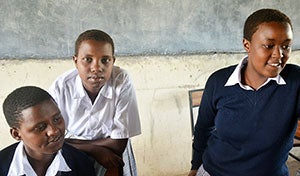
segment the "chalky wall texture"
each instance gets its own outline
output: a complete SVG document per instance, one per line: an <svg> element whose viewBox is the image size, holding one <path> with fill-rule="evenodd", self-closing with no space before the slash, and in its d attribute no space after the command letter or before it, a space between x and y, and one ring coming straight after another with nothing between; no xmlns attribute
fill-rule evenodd
<svg viewBox="0 0 300 176"><path fill-rule="evenodd" d="M244 22L251 13L260 8L276 8L287 14L293 22L294 30L293 52L290 62L300 64L300 12L300 0L275 1L271 0L254 0L250 1L240 0L220 0L216 1L202 0L190 0L186 1L178 0L133 0L129 1L95 0L28 0L20 2L19 0L0 0L0 104L2 105L4 99L11 91L20 86L27 85L35 85L47 89L57 76L74 66L71 58L74 53L74 43L78 35L88 29L100 29L110 34L114 40L117 59L115 64L127 70L131 76L136 90L138 103L142 126L142 134L132 139L133 146L137 163L139 176L171 176L187 175L190 165L192 150L191 145L192 141L188 97L188 89L203 88L209 75L218 69L238 63L245 54L242 44L242 30ZM12 138L0 107L0 149L14 142Z"/></svg>
<svg viewBox="0 0 300 176"><path fill-rule="evenodd" d="M188 90L198 88L203 88L207 79L211 73L220 68L238 63L245 53L238 54L220 54L198 55L170 56L148 56L118 57L115 64L122 67L128 71L132 78L136 92L142 128L142 134L133 138L132 141L138 168L138 174L141 176L157 176L178 175L185 174L190 168L190 163L192 150L191 145L192 141L190 125L190 120L188 96ZM6 95L17 87L25 85L37 85L47 90L57 76L65 71L74 67L72 60L68 59L39 60L35 59L21 60L0 60L0 76L2 84L0 90L0 104L2 104ZM14 142L9 133L9 129L2 112L2 107L0 110L0 149ZM294 63L300 65L300 51L293 52L289 63Z"/></svg>

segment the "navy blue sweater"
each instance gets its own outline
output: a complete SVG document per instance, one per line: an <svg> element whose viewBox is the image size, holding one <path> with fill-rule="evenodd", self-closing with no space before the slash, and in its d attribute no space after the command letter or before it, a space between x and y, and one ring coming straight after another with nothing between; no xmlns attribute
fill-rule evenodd
<svg viewBox="0 0 300 176"><path fill-rule="evenodd" d="M61 176L93 176L95 175L95 171L93 165L93 163L89 160L88 156L84 153L65 143L62 148L62 154L66 162L72 171L68 172L61 172ZM14 153L16 148L19 143L15 143L0 151L0 176L7 176L8 171L13 158Z"/></svg>
<svg viewBox="0 0 300 176"><path fill-rule="evenodd" d="M219 70L211 75L206 84L200 107L194 135L192 169L196 169L203 163L204 169L214 176L288 176L288 170L285 163L287 159L289 150L292 148L293 138L296 128L297 121L300 116L300 67L288 63L280 74L286 82L286 85L278 85L275 81L271 81L266 85L256 91L244 90L237 84L233 86L224 86L236 66L233 66Z"/></svg>

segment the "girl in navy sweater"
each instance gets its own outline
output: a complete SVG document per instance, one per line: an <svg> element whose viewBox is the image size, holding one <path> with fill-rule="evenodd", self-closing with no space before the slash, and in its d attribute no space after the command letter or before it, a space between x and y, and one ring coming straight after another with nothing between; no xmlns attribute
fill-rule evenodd
<svg viewBox="0 0 300 176"><path fill-rule="evenodd" d="M286 64L290 56L293 37L293 29L290 19L286 15L279 11L274 9L260 9L249 16L245 22L243 44L247 56L242 59L238 65L228 67L217 71L210 76L206 84L199 111L194 135L192 167L189 176L210 176L288 176L288 169L285 163L288 157L289 150L292 148L294 135L297 125L297 121L300 116L300 67L296 65Z"/></svg>

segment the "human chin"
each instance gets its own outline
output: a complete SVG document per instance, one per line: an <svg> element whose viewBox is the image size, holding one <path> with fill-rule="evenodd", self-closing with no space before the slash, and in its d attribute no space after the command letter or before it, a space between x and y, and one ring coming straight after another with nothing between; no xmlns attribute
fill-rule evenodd
<svg viewBox="0 0 300 176"><path fill-rule="evenodd" d="M101 83L97 83L99 84L94 84L92 87L93 90L99 92L97 91L101 91L100 90L103 86L105 84Z"/></svg>
<svg viewBox="0 0 300 176"><path fill-rule="evenodd" d="M265 77L272 78L273 78L279 75L279 74L282 70L282 68L280 68L276 69L268 70L265 75L267 76Z"/></svg>
<svg viewBox="0 0 300 176"><path fill-rule="evenodd" d="M87 91L93 93L91 92L97 93L95 92L99 92L99 91L102 87L103 85L102 84L93 82L94 83L86 83L84 86L84 87Z"/></svg>

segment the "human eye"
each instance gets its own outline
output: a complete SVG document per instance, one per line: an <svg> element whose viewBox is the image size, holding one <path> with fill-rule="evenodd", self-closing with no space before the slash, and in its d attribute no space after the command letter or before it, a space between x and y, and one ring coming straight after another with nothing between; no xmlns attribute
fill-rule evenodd
<svg viewBox="0 0 300 176"><path fill-rule="evenodd" d="M273 49L274 47L274 45L272 44L263 44L263 47L267 49Z"/></svg>
<svg viewBox="0 0 300 176"><path fill-rule="evenodd" d="M288 50L291 49L291 45L290 44L288 45L284 45L280 47L284 50Z"/></svg>
<svg viewBox="0 0 300 176"><path fill-rule="evenodd" d="M111 58L107 56L106 56L102 58L101 59L101 63L104 64L108 64L111 60Z"/></svg>
<svg viewBox="0 0 300 176"><path fill-rule="evenodd" d="M47 126L47 124L45 123L41 123L39 124L33 129L37 132L41 132L45 130Z"/></svg>
<svg viewBox="0 0 300 176"><path fill-rule="evenodd" d="M61 115L57 115L59 116L54 117L53 122L54 124L58 124L61 123L62 119L63 119Z"/></svg>
<svg viewBox="0 0 300 176"><path fill-rule="evenodd" d="M93 59L90 57L84 57L83 60L84 62L91 63Z"/></svg>

